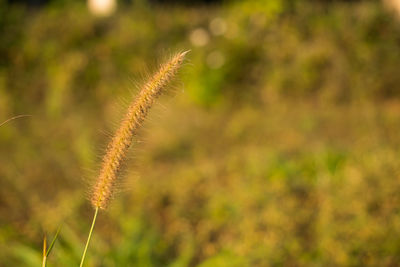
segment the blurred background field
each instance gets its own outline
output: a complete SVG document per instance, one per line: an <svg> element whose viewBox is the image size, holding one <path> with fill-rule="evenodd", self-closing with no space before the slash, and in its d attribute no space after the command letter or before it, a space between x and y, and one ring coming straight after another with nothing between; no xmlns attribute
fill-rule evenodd
<svg viewBox="0 0 400 267"><path fill-rule="evenodd" d="M41 261L41 244L45 232L50 239L61 224L62 231L49 260L49 266L76 266L80 259L93 211L87 199L88 181L95 178L104 149L138 87L165 58L177 51L190 49L189 58L170 92L153 110L134 144L124 171L120 191L109 210L100 214L86 266L199 266L398 266L400 260L400 21L389 1L301 1L281 0L247 1L119 1L114 13L101 18L90 13L84 1L50 1L39 6L0 0L0 122L19 114L32 114L0 126L0 266L39 266Z"/></svg>

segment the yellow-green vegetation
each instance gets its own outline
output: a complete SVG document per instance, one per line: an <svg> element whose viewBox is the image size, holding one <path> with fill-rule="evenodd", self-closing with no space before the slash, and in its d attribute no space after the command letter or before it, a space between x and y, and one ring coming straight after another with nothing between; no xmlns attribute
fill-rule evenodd
<svg viewBox="0 0 400 267"><path fill-rule="evenodd" d="M222 4L191 6L169 6L138 1L131 5L121 4L118 12L109 18L98 19L90 15L83 4L58 2L38 10L0 3L0 123L20 113L33 116L10 121L0 127L0 266L41 266L43 234L51 241L61 223L62 229L48 259L48 266L78 266L93 210L87 199L87 181L96 177L108 141L133 96L138 95L134 87L156 68L156 58L181 49L191 49L190 60L181 74L172 98L165 98L151 111L138 135L123 172L124 181L115 200L98 218L86 266L395 266L400 260L400 88L400 23L376 1L308 1L268 0L262 1L229 1Z"/></svg>

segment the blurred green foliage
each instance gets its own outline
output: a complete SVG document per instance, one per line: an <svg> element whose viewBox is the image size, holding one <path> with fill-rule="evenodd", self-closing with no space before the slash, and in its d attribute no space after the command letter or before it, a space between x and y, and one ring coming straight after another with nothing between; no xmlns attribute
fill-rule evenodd
<svg viewBox="0 0 400 267"><path fill-rule="evenodd" d="M44 232L51 238L60 224L63 228L49 260L49 266L74 266L79 262L93 211L86 199L89 179L94 179L105 146L136 89L161 59L178 50L191 49L190 57L170 98L164 98L152 113L134 145L131 158L126 165L121 189L109 211L100 213L88 259L88 266L343 266L396 266L400 260L400 182L399 178L400 112L400 23L379 1L331 2L271 0L267 1L234 1L208 6L171 6L138 1L130 5L120 3L119 12L108 18L96 18L79 2L53 4L37 10L9 4L0 1L0 122L18 114L32 114L30 118L21 118L0 127L0 266L39 266L41 259L41 245Z"/></svg>

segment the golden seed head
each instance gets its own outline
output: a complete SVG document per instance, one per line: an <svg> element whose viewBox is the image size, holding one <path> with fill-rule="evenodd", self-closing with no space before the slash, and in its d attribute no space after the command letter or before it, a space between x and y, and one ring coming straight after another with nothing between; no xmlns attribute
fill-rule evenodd
<svg viewBox="0 0 400 267"><path fill-rule="evenodd" d="M96 208L105 209L112 198L119 171L124 160L129 147L132 141L132 137L136 134L148 112L157 97L162 93L164 88L177 72L181 65L188 50L174 56L166 63L162 65L159 70L144 86L134 101L130 105L127 112L118 129L107 147L106 153L103 159L99 176L94 185L92 190L91 203Z"/></svg>

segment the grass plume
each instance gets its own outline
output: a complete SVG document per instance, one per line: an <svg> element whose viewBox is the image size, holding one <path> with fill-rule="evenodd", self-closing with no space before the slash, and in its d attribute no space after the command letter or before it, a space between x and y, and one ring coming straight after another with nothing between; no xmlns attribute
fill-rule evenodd
<svg viewBox="0 0 400 267"><path fill-rule="evenodd" d="M100 173L92 191L91 202L94 208L105 209L113 195L114 190L120 168L126 156L128 149L132 142L132 138L136 133L142 124L149 110L158 96L163 92L163 90L176 73L181 65L187 52L179 53L172 57L170 61L160 67L159 71L146 83L136 99L132 102L127 111L126 115L108 146L106 153L103 159Z"/></svg>

